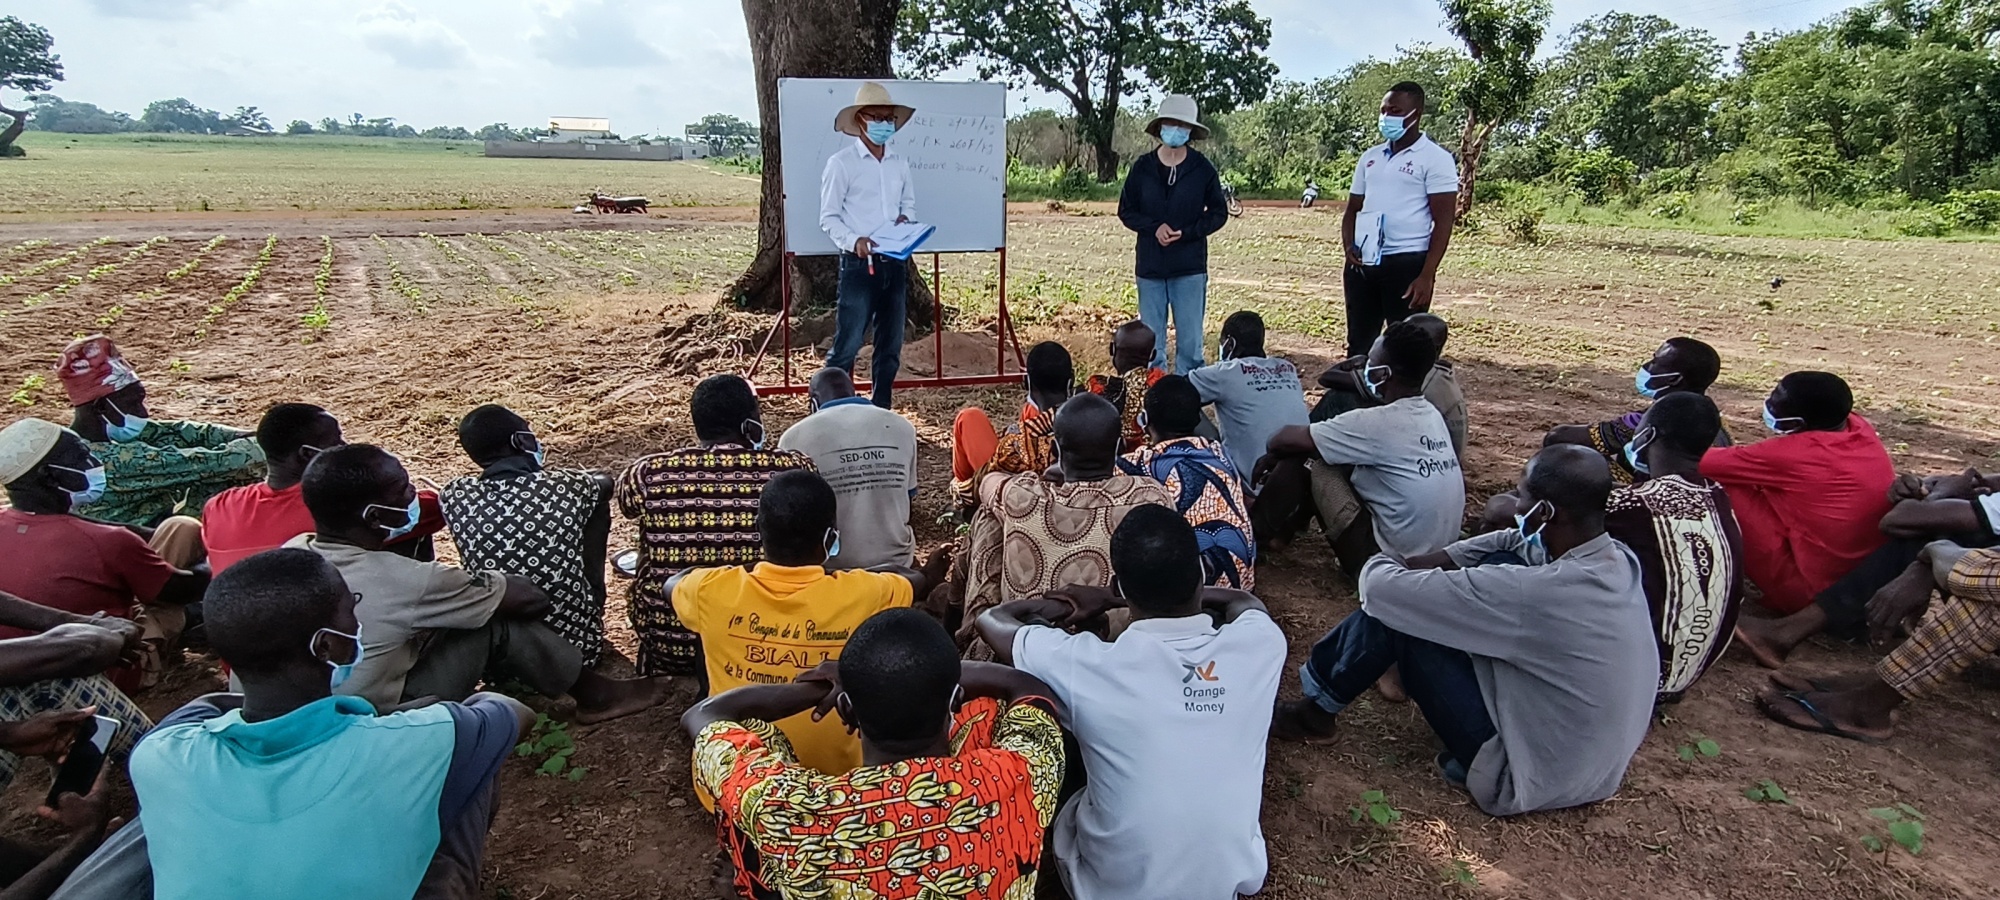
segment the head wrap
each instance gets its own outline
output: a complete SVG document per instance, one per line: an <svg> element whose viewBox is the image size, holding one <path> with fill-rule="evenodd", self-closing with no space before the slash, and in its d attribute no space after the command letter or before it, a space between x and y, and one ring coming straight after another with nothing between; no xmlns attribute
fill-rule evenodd
<svg viewBox="0 0 2000 900"><path fill-rule="evenodd" d="M73 341L64 350L55 371L67 393L72 406L87 405L139 381L136 371L125 361L112 340L100 333Z"/></svg>
<svg viewBox="0 0 2000 900"><path fill-rule="evenodd" d="M0 484L9 484L21 478L38 465L54 448L65 429L42 419L28 418L15 422L0 430Z"/></svg>

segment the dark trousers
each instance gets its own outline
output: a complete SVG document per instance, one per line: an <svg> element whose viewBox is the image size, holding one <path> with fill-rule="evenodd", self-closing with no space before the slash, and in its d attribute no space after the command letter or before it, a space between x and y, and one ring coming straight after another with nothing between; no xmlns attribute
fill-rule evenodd
<svg viewBox="0 0 2000 900"><path fill-rule="evenodd" d="M1337 389L1328 389L1309 414L1309 422L1316 423L1328 420L1350 411L1374 404L1364 398L1357 390Z"/></svg>
<svg viewBox="0 0 2000 900"><path fill-rule="evenodd" d="M1347 321L1347 352L1350 357L1366 355L1387 324L1401 321L1411 313L1409 302L1403 295L1421 272L1427 252L1383 255L1379 265L1370 267L1346 266L1343 282Z"/></svg>
<svg viewBox="0 0 2000 900"><path fill-rule="evenodd" d="M1873 596L1915 563L1923 548L1933 538L1901 538L1890 540L1861 561L1846 575L1818 595L1814 601L1827 617L1826 633L1846 639L1857 639L1864 634L1866 627L1866 606ZM1962 534L1945 537L1968 548L1990 547L2000 542L1990 535Z"/></svg>
<svg viewBox="0 0 2000 900"><path fill-rule="evenodd" d="M1405 693L1416 704L1453 759L1468 769L1482 746L1498 733L1488 714L1470 656L1463 651L1398 632L1363 611L1354 612L1314 645L1300 675L1308 698L1330 713L1338 713L1374 684L1393 664L1398 666Z"/></svg>
<svg viewBox="0 0 2000 900"><path fill-rule="evenodd" d="M462 701L474 691L482 680L515 679L552 699L567 694L583 671L581 652L544 622L494 618L481 628L468 630L443 630L434 632L405 679L404 700L434 695L442 700Z"/></svg>
<svg viewBox="0 0 2000 900"><path fill-rule="evenodd" d="M893 383L899 371L905 324L908 282L907 263L879 255L874 258L874 274L870 274L868 260L850 253L841 253L839 260L838 294L835 337L826 359L826 365L851 372L872 320L874 344L871 372L873 403L881 408L890 408Z"/></svg>

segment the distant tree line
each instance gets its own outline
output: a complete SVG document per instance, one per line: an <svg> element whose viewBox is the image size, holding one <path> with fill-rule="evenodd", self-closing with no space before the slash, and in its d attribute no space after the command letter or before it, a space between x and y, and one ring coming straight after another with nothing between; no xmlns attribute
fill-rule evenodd
<svg viewBox="0 0 2000 900"><path fill-rule="evenodd" d="M439 126L420 130L389 117L369 117L357 112L343 118L325 117L316 124L301 119L293 120L281 129L275 129L268 116L255 106L239 107L228 114L198 106L183 98L154 101L136 118L124 112L107 110L91 103L66 100L50 92L29 95L29 129L48 132L90 134L136 132L202 134L223 134L239 130L296 135L329 134L375 137L462 140L526 140L548 133L542 129L515 128L506 123L494 123L475 130L454 126Z"/></svg>

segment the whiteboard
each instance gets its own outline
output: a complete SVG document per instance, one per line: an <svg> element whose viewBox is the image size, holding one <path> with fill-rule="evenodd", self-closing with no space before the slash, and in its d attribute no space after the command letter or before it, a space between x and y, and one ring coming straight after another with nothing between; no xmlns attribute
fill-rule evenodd
<svg viewBox="0 0 2000 900"><path fill-rule="evenodd" d="M1005 85L996 83L878 80L898 103L916 108L914 118L888 143L888 149L907 158L916 196L916 220L938 229L921 247L919 253L992 251L1005 246ZM799 255L833 255L840 251L820 228L820 185L826 162L835 152L851 147L857 139L832 130L838 111L851 104L864 79L822 79L780 78L778 90L786 250Z"/></svg>

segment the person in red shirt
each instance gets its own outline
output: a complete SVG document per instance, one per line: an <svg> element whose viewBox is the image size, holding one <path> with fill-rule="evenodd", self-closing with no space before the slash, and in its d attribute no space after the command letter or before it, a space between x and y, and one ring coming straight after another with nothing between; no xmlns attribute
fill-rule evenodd
<svg viewBox="0 0 2000 900"><path fill-rule="evenodd" d="M1777 436L1754 444L1711 449L1702 459L1699 474L1724 485L1742 531L1745 575L1762 590L1762 605L1778 613L1789 614L1804 608L1886 541L1879 524L1889 509L1889 486L1897 479L1893 464L1871 423L1852 412L1852 391L1842 379L1830 373L1807 371L1786 374L1764 404L1764 422Z"/></svg>
<svg viewBox="0 0 2000 900"><path fill-rule="evenodd" d="M39 419L23 419L0 431L0 478L12 508L0 510L0 560L0 591L77 616L113 616L145 623L152 618L180 619L183 606L200 601L209 579L205 562L185 571L170 564L131 529L94 522L72 514L72 508L89 504L103 488L103 467L80 436L69 430ZM174 635L148 631L139 663L109 674L127 694L155 680ZM26 637L30 631L0 626L0 639ZM163 614L147 613L154 607L167 607Z"/></svg>
<svg viewBox="0 0 2000 900"><path fill-rule="evenodd" d="M302 499L300 486L305 468L322 451L345 445L339 421L320 406L303 403L281 403L270 408L259 422L254 438L267 459L267 478L261 483L229 489L211 498L202 512L210 569L219 573L243 558L280 547L298 535L313 532L313 520ZM415 558L433 560L431 536L444 527L442 508L434 491L418 491L423 514L413 531L385 548Z"/></svg>

